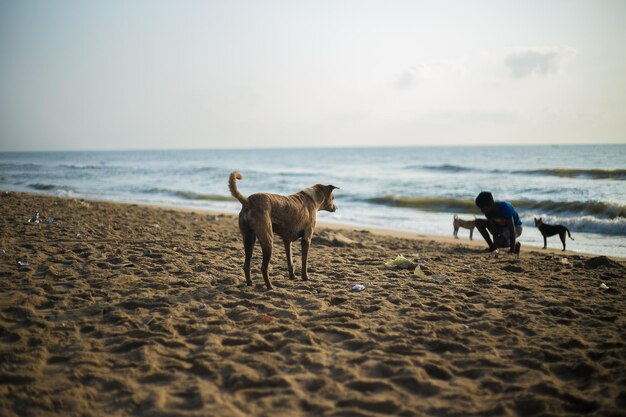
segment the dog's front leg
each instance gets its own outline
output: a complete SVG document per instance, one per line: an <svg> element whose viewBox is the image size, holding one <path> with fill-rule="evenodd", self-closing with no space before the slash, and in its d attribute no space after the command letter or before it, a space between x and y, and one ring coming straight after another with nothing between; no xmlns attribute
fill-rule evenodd
<svg viewBox="0 0 626 417"><path fill-rule="evenodd" d="M291 247L291 242L285 239L284 242L285 250L287 259L287 263L289 275L289 279L291 280L295 280L295 276L294 272Z"/></svg>
<svg viewBox="0 0 626 417"><path fill-rule="evenodd" d="M307 280L309 279L307 269L307 263L308 253L310 246L311 241L311 237L302 237L301 241L302 253L302 257L301 276L303 280Z"/></svg>

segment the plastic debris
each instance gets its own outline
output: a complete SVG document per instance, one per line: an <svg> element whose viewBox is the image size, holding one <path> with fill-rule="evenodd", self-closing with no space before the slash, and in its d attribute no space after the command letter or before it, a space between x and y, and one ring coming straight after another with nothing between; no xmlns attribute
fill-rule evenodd
<svg viewBox="0 0 626 417"><path fill-rule="evenodd" d="M26 261L18 260L17 263L20 266L27 266L30 264Z"/></svg>
<svg viewBox="0 0 626 417"><path fill-rule="evenodd" d="M56 220L52 217L48 217L47 219L47 223L49 224L54 222Z"/></svg>
<svg viewBox="0 0 626 417"><path fill-rule="evenodd" d="M560 263L564 265L568 265L569 263L569 262L568 258L564 258L566 257L560 259Z"/></svg>
<svg viewBox="0 0 626 417"><path fill-rule="evenodd" d="M160 228L160 225L156 223L155 223L151 225L152 227L156 228Z"/></svg>
<svg viewBox="0 0 626 417"><path fill-rule="evenodd" d="M6 255L6 250L4 248L0 248L0 254L4 255L5 253Z"/></svg>
<svg viewBox="0 0 626 417"><path fill-rule="evenodd" d="M76 238L80 239L82 237L81 233L77 233L76 236Z"/></svg>
<svg viewBox="0 0 626 417"><path fill-rule="evenodd" d="M599 287L601 289L606 290L610 288L605 284L605 283L601 283Z"/></svg>
<svg viewBox="0 0 626 417"><path fill-rule="evenodd" d="M416 265L402 255L398 255L395 259L387 262L385 264L386 267L391 268L410 269L414 269Z"/></svg>
<svg viewBox="0 0 626 417"><path fill-rule="evenodd" d="M414 270L413 274L418 277L426 277L426 276L423 270L421 269L419 265L418 264Z"/></svg>
<svg viewBox="0 0 626 417"><path fill-rule="evenodd" d="M40 217L39 212L36 212L28 221L28 223L36 224L40 223Z"/></svg>
<svg viewBox="0 0 626 417"><path fill-rule="evenodd" d="M424 259L419 259L418 262L419 265L423 265L427 263L428 262Z"/></svg>
<svg viewBox="0 0 626 417"><path fill-rule="evenodd" d="M357 292L359 292L365 290L366 287L364 285L360 284L355 284L352 288L351 290Z"/></svg>
<svg viewBox="0 0 626 417"><path fill-rule="evenodd" d="M259 324L263 324L270 323L272 320L273 322L273 317L267 314L265 314L256 322Z"/></svg>
<svg viewBox="0 0 626 417"><path fill-rule="evenodd" d="M454 283L454 281L444 275L433 275L432 277L435 281L439 283L443 283L447 282Z"/></svg>

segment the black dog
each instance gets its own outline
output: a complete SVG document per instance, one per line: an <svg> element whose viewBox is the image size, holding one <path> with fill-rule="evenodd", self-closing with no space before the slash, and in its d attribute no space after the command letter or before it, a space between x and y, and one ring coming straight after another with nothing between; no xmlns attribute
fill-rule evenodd
<svg viewBox="0 0 626 417"><path fill-rule="evenodd" d="M563 252L566 248L566 232L570 239L574 240L571 236L570 231L565 226L559 225L550 225L543 223L541 218L534 218L535 224L541 233L543 237L544 241L544 245L543 249L547 248L547 237L553 236L558 234L563 245Z"/></svg>

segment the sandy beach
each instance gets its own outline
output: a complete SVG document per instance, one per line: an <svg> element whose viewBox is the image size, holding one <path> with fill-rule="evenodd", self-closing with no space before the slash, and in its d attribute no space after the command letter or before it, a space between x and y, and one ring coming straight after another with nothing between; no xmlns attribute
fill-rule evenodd
<svg viewBox="0 0 626 417"><path fill-rule="evenodd" d="M309 258L311 281L289 281L282 242L276 243L272 264L273 291L266 290L260 273L260 247L256 248L252 266L254 286L246 287L242 271L243 248L235 216L115 203L86 201L16 193L0 194L0 415L7 416L414 416L561 416L565 415L626 416L626 268L624 260L524 247L519 260L506 252L491 258L479 242L470 243L465 232L459 241L338 227L318 227ZM417 276L412 269L389 269L384 263L401 254L423 267ZM294 258L299 272L299 244L294 244ZM351 291L355 283L365 285L364 291ZM38 211L40 223L27 222Z"/></svg>

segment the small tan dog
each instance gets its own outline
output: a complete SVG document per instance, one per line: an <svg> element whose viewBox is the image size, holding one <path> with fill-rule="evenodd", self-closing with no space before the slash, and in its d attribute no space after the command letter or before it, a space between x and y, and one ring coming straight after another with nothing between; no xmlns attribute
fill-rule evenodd
<svg viewBox="0 0 626 417"><path fill-rule="evenodd" d="M459 218L458 215L454 215L453 224L454 230L453 234L456 239L458 239L458 231L460 227L462 227L470 230L470 240L473 240L473 233L475 226L475 219L473 220L464 220Z"/></svg>
<svg viewBox="0 0 626 417"><path fill-rule="evenodd" d="M242 208L239 214L239 225L244 243L245 254L244 269L247 285L252 285L250 274L250 263L255 243L258 238L261 246L263 255L262 266L262 273L267 289L272 289L268 271L272 250L274 233L281 237L284 243L287 259L287 263L290 279L295 279L291 250L291 243L301 238L302 254L301 276L303 280L308 280L307 267L308 252L316 223L317 212L321 210L332 212L337 211L334 202L333 190L339 188L332 185L324 185L318 184L288 196L266 193L255 193L246 198L238 191L236 181L244 178L237 172L231 172L229 180L229 188L232 195L241 202Z"/></svg>

